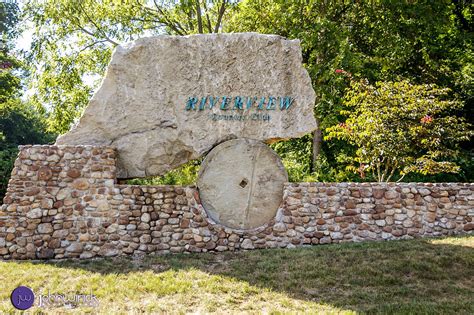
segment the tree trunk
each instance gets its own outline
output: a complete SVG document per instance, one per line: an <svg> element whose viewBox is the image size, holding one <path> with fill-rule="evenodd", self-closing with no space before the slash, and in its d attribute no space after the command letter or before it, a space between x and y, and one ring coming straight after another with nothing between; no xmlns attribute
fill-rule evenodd
<svg viewBox="0 0 474 315"><path fill-rule="evenodd" d="M203 30L202 15L200 2L201 1L197 0L196 3L197 23L198 21L198 32L199 34L203 34Z"/></svg>
<svg viewBox="0 0 474 315"><path fill-rule="evenodd" d="M319 128L315 130L313 134L312 153L312 170L315 171L315 168L317 160L320 154L321 149L322 135L321 129L318 127Z"/></svg>
<svg viewBox="0 0 474 315"><path fill-rule="evenodd" d="M218 18L215 26L214 33L218 33L221 25L223 16L225 12L226 6L226 0L222 0L222 3L218 13Z"/></svg>

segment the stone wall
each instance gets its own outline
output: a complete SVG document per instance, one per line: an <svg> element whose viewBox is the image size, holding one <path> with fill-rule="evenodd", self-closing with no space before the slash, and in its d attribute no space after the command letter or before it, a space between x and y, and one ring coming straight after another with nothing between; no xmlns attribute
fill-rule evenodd
<svg viewBox="0 0 474 315"><path fill-rule="evenodd" d="M274 219L262 227L246 231L230 229L212 221L200 204L198 191L193 187L116 185L115 152L113 148L85 146L23 146L16 161L4 203L0 210L0 258L5 259L22 259L112 256L126 254L221 251L260 248L291 247L303 245L376 240L385 240L470 233L474 230L474 184L443 183L437 184L403 183L397 184L362 183L289 183L285 185L284 200Z"/></svg>

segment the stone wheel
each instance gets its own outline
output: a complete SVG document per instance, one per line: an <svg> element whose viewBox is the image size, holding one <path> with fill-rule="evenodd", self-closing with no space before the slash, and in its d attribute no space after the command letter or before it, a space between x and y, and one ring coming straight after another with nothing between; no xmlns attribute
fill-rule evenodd
<svg viewBox="0 0 474 315"><path fill-rule="evenodd" d="M288 181L288 175L278 155L265 144L259 141L247 139L236 139L222 143L211 150L202 163L197 182L202 204L212 219L226 226L237 229L250 229L258 227L268 222L274 217L283 197L284 183Z"/></svg>

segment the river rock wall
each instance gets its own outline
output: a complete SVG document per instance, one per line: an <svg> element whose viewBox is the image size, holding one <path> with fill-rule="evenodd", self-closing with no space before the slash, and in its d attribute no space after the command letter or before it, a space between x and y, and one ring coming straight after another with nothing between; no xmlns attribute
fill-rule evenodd
<svg viewBox="0 0 474 315"><path fill-rule="evenodd" d="M117 185L116 180L116 151L109 147L77 146L22 146L14 167L7 192L0 210L0 259L88 258L104 256L135 255L150 253L168 253L247 250L261 248L291 248L295 246L378 240L388 240L472 233L474 229L474 183L402 183L398 184L362 183L285 183L282 203L275 217L263 226L250 230L239 230L228 228L210 219L201 205L197 189L192 186L147 186Z"/></svg>

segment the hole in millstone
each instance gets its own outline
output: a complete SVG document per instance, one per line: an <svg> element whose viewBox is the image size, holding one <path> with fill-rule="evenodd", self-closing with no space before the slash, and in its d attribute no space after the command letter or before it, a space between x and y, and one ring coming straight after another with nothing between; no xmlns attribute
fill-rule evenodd
<svg viewBox="0 0 474 315"><path fill-rule="evenodd" d="M243 188L245 188L246 187L248 183L247 179L243 179L240 183L239 185Z"/></svg>

